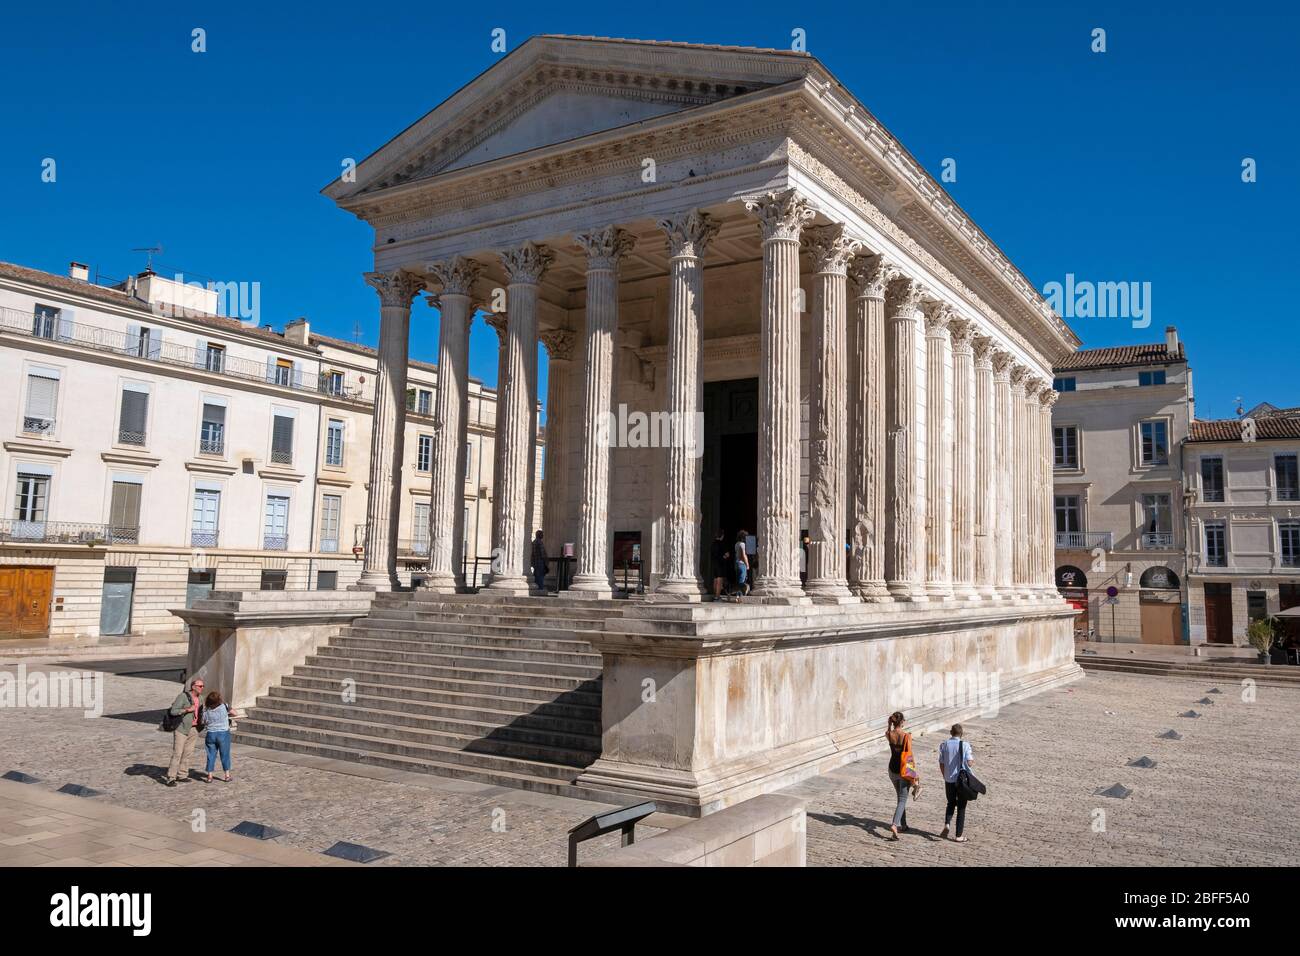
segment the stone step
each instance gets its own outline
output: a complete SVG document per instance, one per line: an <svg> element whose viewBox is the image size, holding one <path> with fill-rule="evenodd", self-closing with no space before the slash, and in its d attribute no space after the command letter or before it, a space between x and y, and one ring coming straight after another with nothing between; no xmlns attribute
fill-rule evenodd
<svg viewBox="0 0 1300 956"><path fill-rule="evenodd" d="M368 631L363 637L349 634L333 639L330 643L332 647L405 652L410 653L432 653L454 656L499 660L506 656L511 660L570 665L586 668L601 668L602 657L590 648L586 652L528 648L511 645L494 647L463 643L453 635L430 635L424 640L403 639L399 637L382 636Z"/></svg>
<svg viewBox="0 0 1300 956"><path fill-rule="evenodd" d="M1281 685L1300 685L1300 672L1292 673L1300 670L1283 665L1253 665L1181 664L1170 662L1123 660L1079 656L1075 661L1086 670L1212 680L1227 680L1234 681L1246 678Z"/></svg>
<svg viewBox="0 0 1300 956"><path fill-rule="evenodd" d="M588 600L554 595L547 597L494 596L481 591L476 594L441 594L426 590L410 592L383 592L375 598L374 606L394 606L408 603L453 608L505 608L526 610L530 613L558 613L619 615L633 603L621 598Z"/></svg>
<svg viewBox="0 0 1300 956"><path fill-rule="evenodd" d="M519 769L484 768L443 762L430 756L410 757L373 751L344 744L327 744L298 740L291 737L267 736L241 730L234 735L237 743L282 751L329 758L371 766L425 773L535 792L552 794L616 805L626 805L627 795L576 786L570 779L538 776Z"/></svg>
<svg viewBox="0 0 1300 956"><path fill-rule="evenodd" d="M600 666L560 663L550 663L506 657L484 658L466 654L392 650L369 647L362 649L330 643L317 649L316 657L354 660L359 659L413 667L424 666L463 669L476 669L494 674L511 673L537 678L546 676L579 680L592 679L601 673Z"/></svg>
<svg viewBox="0 0 1300 956"><path fill-rule="evenodd" d="M509 679L512 675L475 678L455 669L437 669L446 673L415 673L376 669L359 660L349 661L333 658L315 664L310 656L305 664L296 669L293 676L311 677L331 682L338 688L342 680L349 679L362 683L367 682L406 687L417 690L459 692L488 697L503 697L522 700L551 701L560 697L564 702L599 707L601 702L600 681L575 682L548 678L534 682Z"/></svg>
<svg viewBox="0 0 1300 956"><path fill-rule="evenodd" d="M386 754L434 760L449 765L503 770L546 778L570 781L596 758L596 754L501 741L479 740L471 742L472 749L460 745L456 737L449 735L403 729L398 736L386 725L357 720L346 721L318 716L264 712L260 718L254 714L240 721L240 733L365 750Z"/></svg>
<svg viewBox="0 0 1300 956"><path fill-rule="evenodd" d="M349 705L475 722L493 726L509 724L600 738L601 730L599 708L439 692L423 692L382 685L358 683L356 687L356 703ZM272 689L267 696L276 700L293 700L326 704L343 704L337 682L326 682L289 675L282 684ZM328 683L328 687L313 686Z"/></svg>
<svg viewBox="0 0 1300 956"><path fill-rule="evenodd" d="M426 709L414 710L399 701L385 702L379 699L361 698L355 703L300 699L276 690L258 700L248 717L256 722L260 715L299 715L291 719L306 722L315 717L330 718L341 721L363 721L367 724L390 728L391 733L375 735L414 740L406 731L427 732L462 748L484 740L541 746L559 751L575 751L585 754L596 754L600 748L599 727L592 733L531 724L527 715L500 715L501 719L475 720L462 716L448 717L435 714Z"/></svg>
<svg viewBox="0 0 1300 956"><path fill-rule="evenodd" d="M503 618L484 616L468 620L453 619L442 615L416 613L390 617L373 614L353 622L352 626L364 629L428 629L460 633L547 639L570 639L590 633L598 633L601 629L599 622L592 622L589 628L585 622L566 623L539 617L529 618Z"/></svg>
<svg viewBox="0 0 1300 956"><path fill-rule="evenodd" d="M371 623L359 622L354 625L342 628L339 636L364 639L375 638L413 641L434 640L454 636L457 644L479 646L487 648L545 650L572 653L597 654L590 642L581 638L539 638L486 634L469 634L455 631L451 628L433 624L416 626L409 624L393 627L381 626Z"/></svg>

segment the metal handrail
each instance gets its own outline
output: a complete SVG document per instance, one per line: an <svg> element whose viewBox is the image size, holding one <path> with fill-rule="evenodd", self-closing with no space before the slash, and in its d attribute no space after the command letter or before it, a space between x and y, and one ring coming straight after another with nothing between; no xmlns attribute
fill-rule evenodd
<svg viewBox="0 0 1300 956"><path fill-rule="evenodd" d="M1090 550L1099 547L1112 551L1113 543L1113 532L1106 531L1104 532L1057 532L1055 536L1055 547L1062 549Z"/></svg>
<svg viewBox="0 0 1300 956"><path fill-rule="evenodd" d="M1173 533L1159 532L1144 532L1142 535L1142 545L1143 549L1162 550L1172 549L1174 546L1174 537Z"/></svg>
<svg viewBox="0 0 1300 956"><path fill-rule="evenodd" d="M108 524L94 523L15 519L0 519L0 541L12 541L36 543L60 543L92 545L109 543L112 539L112 530Z"/></svg>
<svg viewBox="0 0 1300 956"><path fill-rule="evenodd" d="M617 830L621 831L621 845L625 847L635 844L635 828L637 824L657 811L657 805L653 802L643 802L606 813L592 816L569 830L568 837L568 867L577 867L577 849L579 844Z"/></svg>

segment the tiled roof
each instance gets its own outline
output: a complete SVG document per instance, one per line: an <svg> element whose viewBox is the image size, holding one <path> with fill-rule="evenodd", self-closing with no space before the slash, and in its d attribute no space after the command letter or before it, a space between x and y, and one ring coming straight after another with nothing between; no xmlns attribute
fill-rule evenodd
<svg viewBox="0 0 1300 956"><path fill-rule="evenodd" d="M99 285L6 262L0 262L0 276L44 286L51 289L101 301L149 315L155 315L147 302L128 295L124 290ZM285 345L283 335L268 328L246 326L236 319L221 316L195 315L191 313L183 316L175 316L178 320L269 340Z"/></svg>
<svg viewBox="0 0 1300 956"><path fill-rule="evenodd" d="M1267 402L1262 402L1246 412L1244 417L1258 418L1271 417L1291 418L1300 417L1300 406L1281 408L1274 406Z"/></svg>
<svg viewBox="0 0 1300 956"><path fill-rule="evenodd" d="M1242 420L1228 419L1229 420L1191 421L1188 442L1206 442L1241 441L1243 430ZM1256 440L1300 439L1300 418L1262 417L1254 420Z"/></svg>
<svg viewBox="0 0 1300 956"><path fill-rule="evenodd" d="M1161 365L1185 361L1185 354L1180 342L1177 353L1170 353L1166 343L1161 343L1081 350L1073 353L1053 367L1056 372L1135 366Z"/></svg>

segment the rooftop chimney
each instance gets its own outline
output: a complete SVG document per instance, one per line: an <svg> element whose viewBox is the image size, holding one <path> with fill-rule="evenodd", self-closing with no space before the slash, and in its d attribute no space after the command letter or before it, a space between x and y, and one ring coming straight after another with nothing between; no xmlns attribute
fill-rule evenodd
<svg viewBox="0 0 1300 956"><path fill-rule="evenodd" d="M308 320L304 317L300 317L286 324L284 335L284 340L305 346L309 344L310 327Z"/></svg>
<svg viewBox="0 0 1300 956"><path fill-rule="evenodd" d="M1175 326L1167 326L1165 330L1165 339L1167 351L1172 355L1176 356L1179 354L1180 344Z"/></svg>
<svg viewBox="0 0 1300 956"><path fill-rule="evenodd" d="M88 265L74 261L69 264L68 276L74 280L85 282L89 282L89 269Z"/></svg>

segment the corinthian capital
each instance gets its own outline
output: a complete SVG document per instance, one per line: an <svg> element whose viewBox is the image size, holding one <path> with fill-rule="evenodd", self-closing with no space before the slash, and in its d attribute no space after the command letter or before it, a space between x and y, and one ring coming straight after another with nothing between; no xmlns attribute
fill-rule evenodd
<svg viewBox="0 0 1300 956"><path fill-rule="evenodd" d="M1039 394L1039 399L1042 406L1046 409L1050 409L1056 402L1060 393L1050 388L1045 388Z"/></svg>
<svg viewBox="0 0 1300 956"><path fill-rule="evenodd" d="M590 270L611 270L617 267L618 261L622 256L631 251L635 244L635 237L623 229L610 225L601 230L574 235L575 242L585 250Z"/></svg>
<svg viewBox="0 0 1300 956"><path fill-rule="evenodd" d="M709 216L698 210L691 210L659 221L658 225L666 234L670 257L702 257L706 248L719 231L720 225Z"/></svg>
<svg viewBox="0 0 1300 956"><path fill-rule="evenodd" d="M508 331L508 317L506 313L491 313L486 316L485 320L487 325L495 330L498 336L499 345L504 345Z"/></svg>
<svg viewBox="0 0 1300 956"><path fill-rule="evenodd" d="M1011 387L1022 391L1025 389L1030 372L1028 367L1018 364L1013 364L1010 369L1009 376Z"/></svg>
<svg viewBox="0 0 1300 956"><path fill-rule="evenodd" d="M415 274L402 269L387 273L379 272L369 272L364 274L365 281L374 288L379 296L382 307L409 307L415 295L424 288L424 280Z"/></svg>
<svg viewBox="0 0 1300 956"><path fill-rule="evenodd" d="M995 342L992 337L984 335L976 335L971 339L976 367L992 369L994 361Z"/></svg>
<svg viewBox="0 0 1300 956"><path fill-rule="evenodd" d="M539 333L539 338L547 350L549 361L553 362L567 362L572 360L576 337L574 332L569 329L546 329Z"/></svg>
<svg viewBox="0 0 1300 956"><path fill-rule="evenodd" d="M482 272L482 265L474 260L461 256L457 256L452 259L429 263L427 267L428 272L442 287L442 295L470 295L473 286Z"/></svg>
<svg viewBox="0 0 1300 956"><path fill-rule="evenodd" d="M954 351L965 353L973 352L973 342L975 335L975 325L970 321L954 317L949 323L949 331Z"/></svg>
<svg viewBox="0 0 1300 956"><path fill-rule="evenodd" d="M830 225L810 228L804 232L803 236L812 260L814 273L846 274L848 262L862 247L861 241L845 235L845 228L843 224Z"/></svg>
<svg viewBox="0 0 1300 956"><path fill-rule="evenodd" d="M860 255L853 258L848 265L848 273L856 285L859 297L872 298L884 298L887 285L897 273L893 266L888 263L881 254L866 256Z"/></svg>
<svg viewBox="0 0 1300 956"><path fill-rule="evenodd" d="M554 254L545 246L526 241L520 247L500 253L500 258L511 284L536 284L545 270L554 261Z"/></svg>
<svg viewBox="0 0 1300 956"><path fill-rule="evenodd" d="M1036 397L1047 387L1047 383L1043 379L1030 375L1025 382L1026 399L1034 402L1038 401Z"/></svg>
<svg viewBox="0 0 1300 956"><path fill-rule="evenodd" d="M929 300L922 303L926 333L934 335L947 334L949 325L954 318L954 314L950 306L939 300Z"/></svg>
<svg viewBox="0 0 1300 956"><path fill-rule="evenodd" d="M771 192L763 196L744 201L745 208L758 218L764 241L775 239L798 240L803 226L816 215L816 211L795 189L788 189L781 192Z"/></svg>
<svg viewBox="0 0 1300 956"><path fill-rule="evenodd" d="M993 352L992 361L995 376L1009 380L1011 367L1013 362L1013 358L1012 354L1006 351L995 348Z"/></svg>
<svg viewBox="0 0 1300 956"><path fill-rule="evenodd" d="M913 319L922 297L923 288L917 280L903 276L899 276L890 280L887 291L887 300L888 312L892 317L899 318Z"/></svg>

